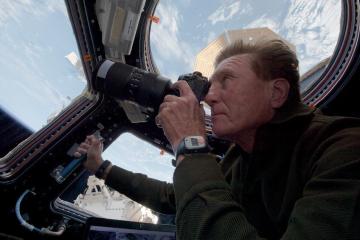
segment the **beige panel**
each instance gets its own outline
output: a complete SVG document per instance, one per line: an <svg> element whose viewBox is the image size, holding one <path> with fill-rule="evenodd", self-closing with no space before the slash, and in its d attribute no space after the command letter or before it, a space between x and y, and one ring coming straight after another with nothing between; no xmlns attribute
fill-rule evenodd
<svg viewBox="0 0 360 240"><path fill-rule="evenodd" d="M294 51L297 51L294 45L285 40L268 28L255 28L253 29L245 29L231 30L227 31L222 34L203 49L197 54L194 66L194 71L200 71L204 76L209 77L214 70L213 64L216 57L219 52L226 46L230 43L239 40L243 40L245 43L254 42L260 39L280 39L287 43L290 48Z"/></svg>

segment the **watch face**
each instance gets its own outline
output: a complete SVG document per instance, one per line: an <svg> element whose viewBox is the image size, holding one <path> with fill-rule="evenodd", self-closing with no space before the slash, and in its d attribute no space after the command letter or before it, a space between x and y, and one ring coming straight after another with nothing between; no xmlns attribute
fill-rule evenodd
<svg viewBox="0 0 360 240"><path fill-rule="evenodd" d="M187 149L197 149L206 147L206 143L204 138L200 136L189 136L191 137L186 137L184 140L186 150Z"/></svg>

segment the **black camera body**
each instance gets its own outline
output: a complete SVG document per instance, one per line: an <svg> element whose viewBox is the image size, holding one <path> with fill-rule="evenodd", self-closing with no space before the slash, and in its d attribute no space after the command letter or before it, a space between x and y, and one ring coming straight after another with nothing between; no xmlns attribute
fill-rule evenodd
<svg viewBox="0 0 360 240"><path fill-rule="evenodd" d="M180 75L178 79L178 80L182 80L186 81L192 90L194 94L197 98L199 102L203 101L209 89L210 85L210 84L207 78L203 76L201 72L195 71L195 72L187 74Z"/></svg>
<svg viewBox="0 0 360 240"><path fill-rule="evenodd" d="M122 63L105 60L99 64L93 75L91 86L96 90L115 99L123 108L128 118L132 123L145 122L154 117L158 112L159 107L166 95L171 94L179 96L178 90L173 88L171 80L154 73L148 72L142 69ZM178 80L184 80L187 82L197 98L199 102L204 100L210 86L209 80L199 72L195 72L179 76Z"/></svg>

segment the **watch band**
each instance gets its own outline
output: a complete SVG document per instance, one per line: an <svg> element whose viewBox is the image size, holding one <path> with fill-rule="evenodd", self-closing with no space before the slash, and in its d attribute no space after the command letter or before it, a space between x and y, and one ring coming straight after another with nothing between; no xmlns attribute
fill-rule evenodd
<svg viewBox="0 0 360 240"><path fill-rule="evenodd" d="M185 148L184 143L184 138L179 144L176 150L175 155L175 163L172 164L175 166L176 166L176 163L178 156L184 154L184 146Z"/></svg>
<svg viewBox="0 0 360 240"><path fill-rule="evenodd" d="M200 136L188 136L183 139L179 144L175 153L175 158L172 162L172 165L176 167L179 154L180 155L186 155L200 153L208 153L210 150L209 146L204 138ZM187 140L188 144L185 144Z"/></svg>
<svg viewBox="0 0 360 240"><path fill-rule="evenodd" d="M95 173L95 177L99 178L100 179L104 179L102 178L105 172L105 171L107 168L111 163L109 160L106 160L102 162L102 163Z"/></svg>

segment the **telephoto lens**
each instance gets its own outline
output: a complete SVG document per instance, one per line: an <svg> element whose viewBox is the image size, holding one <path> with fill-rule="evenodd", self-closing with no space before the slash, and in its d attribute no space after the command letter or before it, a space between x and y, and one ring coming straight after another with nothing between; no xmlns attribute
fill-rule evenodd
<svg viewBox="0 0 360 240"><path fill-rule="evenodd" d="M94 89L114 98L120 100L127 100L135 102L143 107L153 109L151 110L156 111L162 102L165 95L170 93L172 84L170 79L165 78L160 75L143 70L133 66L122 63L105 60L99 66L93 79L93 85Z"/></svg>
<svg viewBox="0 0 360 240"><path fill-rule="evenodd" d="M93 75L92 84L93 88L98 91L119 101L130 121L134 123L139 122L144 122L148 119L157 114L160 105L167 94L171 94L179 96L179 91L172 88L172 84L171 80L160 75L143 70L133 66L122 63L105 60L99 64ZM199 102L203 100L208 91L210 85L206 77L203 77L200 72L195 72L193 73L181 75L178 80L184 80L187 82L197 98Z"/></svg>

